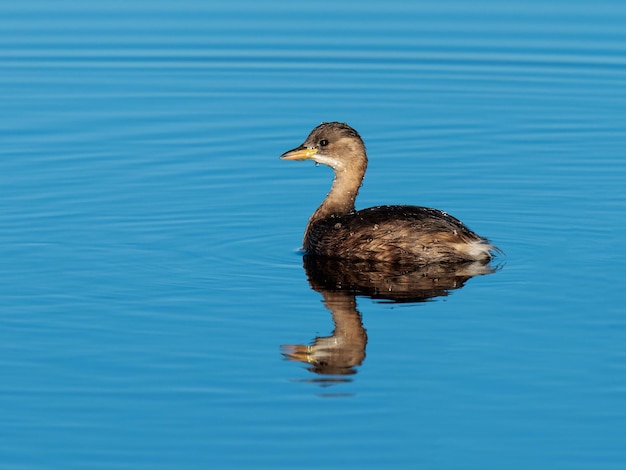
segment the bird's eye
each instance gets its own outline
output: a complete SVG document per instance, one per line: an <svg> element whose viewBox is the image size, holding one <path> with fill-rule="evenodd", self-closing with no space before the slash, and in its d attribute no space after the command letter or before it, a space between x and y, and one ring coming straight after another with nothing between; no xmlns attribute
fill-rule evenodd
<svg viewBox="0 0 626 470"><path fill-rule="evenodd" d="M321 141L320 139L319 145L322 147L324 147L328 145L328 140L324 139L322 139Z"/></svg>

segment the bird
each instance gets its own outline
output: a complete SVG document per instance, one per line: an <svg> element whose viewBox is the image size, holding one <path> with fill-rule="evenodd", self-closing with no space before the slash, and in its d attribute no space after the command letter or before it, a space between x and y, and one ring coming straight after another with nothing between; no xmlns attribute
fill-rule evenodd
<svg viewBox="0 0 626 470"><path fill-rule="evenodd" d="M498 249L486 239L476 234L458 219L441 210L413 205L385 205L356 210L355 201L367 168L368 159L364 142L358 132L347 124L339 122L324 122L313 129L301 145L282 154L280 160L311 160L318 164L328 165L335 172L330 192L310 217L304 233L302 249L308 254L341 259L365 260L406 265L427 265L433 263L489 262Z"/></svg>

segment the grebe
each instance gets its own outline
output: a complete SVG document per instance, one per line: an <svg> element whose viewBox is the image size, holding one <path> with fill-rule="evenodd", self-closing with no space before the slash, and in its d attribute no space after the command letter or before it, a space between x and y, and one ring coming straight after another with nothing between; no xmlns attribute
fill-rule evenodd
<svg viewBox="0 0 626 470"><path fill-rule="evenodd" d="M344 123L326 122L314 128L301 146L283 153L280 158L284 160L310 160L331 167L334 171L334 179L330 192L308 221L303 240L303 248L307 253L336 258L371 260L402 264L455 263L467 261L489 261L497 248L465 226L460 220L440 210L409 205L378 206L356 211L354 203L367 168L367 158L365 146L357 131Z"/></svg>

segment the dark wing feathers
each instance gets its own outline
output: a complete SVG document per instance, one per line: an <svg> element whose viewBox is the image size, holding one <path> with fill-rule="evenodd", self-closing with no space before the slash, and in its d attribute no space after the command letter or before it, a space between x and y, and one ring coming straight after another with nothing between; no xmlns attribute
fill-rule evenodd
<svg viewBox="0 0 626 470"><path fill-rule="evenodd" d="M438 259L450 261L461 261L469 257L463 253L462 247L473 242L487 242L470 230L460 221L447 213L434 209L415 206L378 206L350 213L345 215L332 217L315 222L309 229L305 237L305 248L308 252L334 257L370 259L401 263L428 263Z"/></svg>

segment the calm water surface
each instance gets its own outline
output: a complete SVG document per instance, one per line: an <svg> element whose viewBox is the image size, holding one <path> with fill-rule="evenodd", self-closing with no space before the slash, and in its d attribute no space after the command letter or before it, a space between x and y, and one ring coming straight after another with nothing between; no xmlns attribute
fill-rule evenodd
<svg viewBox="0 0 626 470"><path fill-rule="evenodd" d="M626 318L624 281L626 213L626 6L619 2L423 2L285 4L280 2L26 2L5 2L0 8L0 260L0 467L5 468L471 468L622 469L626 464ZM328 119L348 122L364 136L371 161L357 207L398 202L436 207L454 214L505 251L494 263L495 272L442 271L391 273L367 267L328 265L303 258L298 250L307 219L329 188L332 171L312 164L278 161L279 154L301 143L313 126Z"/></svg>

